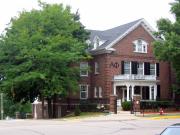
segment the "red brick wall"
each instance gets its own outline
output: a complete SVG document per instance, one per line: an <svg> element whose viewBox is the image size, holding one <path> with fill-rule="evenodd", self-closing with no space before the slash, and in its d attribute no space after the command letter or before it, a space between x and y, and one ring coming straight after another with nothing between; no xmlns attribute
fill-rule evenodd
<svg viewBox="0 0 180 135"><path fill-rule="evenodd" d="M121 73L121 61L137 61L155 63L160 63L160 75L157 79L161 81L157 84L161 84L161 98L165 99L170 97L171 94L169 88L170 90L170 66L168 62L160 62L156 60L153 54L153 47L152 43L154 40L148 32L141 26L139 26L120 41L113 46L113 48L117 50L116 51L110 54L105 54L97 55L93 56L93 59L89 61L90 69L90 73L88 77L82 77L80 83L81 84L89 84L89 94L88 92L89 97L87 98L94 98L94 87L102 87L103 93L103 98L109 98L109 97L112 93L113 82L112 82L114 75L122 74ZM140 39L138 38L145 40L148 44L147 53L137 53L133 52L133 44L132 42L138 39ZM100 72L99 74L95 74L94 72L95 62L99 62ZM117 63L118 64L114 67L110 64L114 63L113 64ZM79 97L79 93L78 92L78 96L75 97Z"/></svg>
<svg viewBox="0 0 180 135"><path fill-rule="evenodd" d="M112 89L113 85L112 84L113 76L116 75L121 74L121 61L137 61L155 63L159 62L155 58L153 54L153 47L152 43L154 39L153 39L147 31L141 26L140 26L130 33L119 42L114 45L113 48L117 50L114 53L110 54L106 54L94 56L93 60L91 62L92 70L93 72L91 76L91 84L92 88L95 86L101 86L103 89L104 93L103 93L105 97L109 97L112 93ZM170 84L170 70L169 63L165 62L160 62L160 75L161 76L157 79L161 81L159 83L161 86L161 96L163 99L166 98L170 98L170 90L169 92ZM138 39L140 38L144 40L148 43L148 53L137 53L133 52L133 46L132 42ZM100 67L101 69L100 74L96 75L94 75L94 62L96 61L100 63ZM118 63L118 66L116 67L111 66L111 63ZM93 88L91 91L94 92Z"/></svg>

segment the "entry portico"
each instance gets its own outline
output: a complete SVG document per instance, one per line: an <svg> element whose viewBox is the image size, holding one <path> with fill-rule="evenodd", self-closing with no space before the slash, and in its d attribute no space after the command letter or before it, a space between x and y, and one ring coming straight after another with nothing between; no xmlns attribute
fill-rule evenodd
<svg viewBox="0 0 180 135"><path fill-rule="evenodd" d="M122 99L122 101L130 101L134 94L135 95L140 95L142 100L156 100L157 94L157 85L156 83L158 82L155 75L129 75L125 74L127 75L116 75L114 76L113 85L113 94L116 95L117 95L117 89L118 91L120 90L121 95ZM117 88L118 86L119 88L118 90Z"/></svg>

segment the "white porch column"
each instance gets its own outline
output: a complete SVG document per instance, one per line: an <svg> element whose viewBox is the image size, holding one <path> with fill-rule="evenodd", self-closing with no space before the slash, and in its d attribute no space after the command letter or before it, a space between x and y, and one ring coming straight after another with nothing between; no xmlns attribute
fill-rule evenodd
<svg viewBox="0 0 180 135"><path fill-rule="evenodd" d="M157 85L154 85L154 99L156 102L157 92Z"/></svg>
<svg viewBox="0 0 180 135"><path fill-rule="evenodd" d="M133 100L134 92L134 87L136 86L132 85L131 88L132 86L131 92L131 96L133 97L131 97Z"/></svg>
<svg viewBox="0 0 180 135"><path fill-rule="evenodd" d="M130 101L129 96L129 85L126 85L127 89L127 101Z"/></svg>
<svg viewBox="0 0 180 135"><path fill-rule="evenodd" d="M149 86L149 100L152 100L152 92L151 87L153 86Z"/></svg>
<svg viewBox="0 0 180 135"><path fill-rule="evenodd" d="M113 84L113 95L116 95L116 86L117 85Z"/></svg>

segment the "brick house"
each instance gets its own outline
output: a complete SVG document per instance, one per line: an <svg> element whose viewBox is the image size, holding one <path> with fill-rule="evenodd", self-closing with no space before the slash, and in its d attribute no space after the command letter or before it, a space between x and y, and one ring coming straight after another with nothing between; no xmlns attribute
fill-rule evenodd
<svg viewBox="0 0 180 135"><path fill-rule="evenodd" d="M169 62L161 62L157 60L153 54L153 47L152 42L157 39L152 34L153 30L147 22L143 19L141 19L110 29L102 31L94 30L90 30L91 33L90 38L87 42L89 45L89 51L92 56L92 59L88 61L84 61L80 63L80 75L81 79L79 85L80 90L78 94L74 94L70 92L68 98L61 100L57 104L57 108L56 113L57 117L64 116L67 112L69 110L83 101L87 106L87 103L91 103L103 105L107 105L111 112L111 99L112 95L116 95L118 100L119 104L124 101L130 101L133 95L139 95L143 101L144 100L172 99L172 93L170 89L172 83L175 79ZM38 118L42 118L42 111L43 110L39 109ZM47 116L47 107L44 115ZM33 115L35 114L33 111Z"/></svg>
<svg viewBox="0 0 180 135"><path fill-rule="evenodd" d="M147 22L143 19L140 19L111 29L102 31L96 30L90 30L91 33L89 42L87 41L89 45L89 51L93 58L89 62L80 62L80 74L81 78L80 85L80 91L79 95L80 100L85 100L98 103L109 104L110 95L117 95L117 98L121 101L129 101L133 95L140 95L142 100L170 99L172 95L170 90L171 80L171 68L169 62L161 62L157 60L153 54L153 47L152 42L157 39L152 35L153 30Z"/></svg>

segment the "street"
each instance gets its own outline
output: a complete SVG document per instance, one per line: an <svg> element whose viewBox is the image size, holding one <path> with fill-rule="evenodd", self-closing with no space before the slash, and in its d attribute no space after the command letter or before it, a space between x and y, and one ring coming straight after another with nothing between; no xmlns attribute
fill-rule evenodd
<svg viewBox="0 0 180 135"><path fill-rule="evenodd" d="M6 120L0 121L0 135L86 135L138 135L155 135L159 133L167 126L171 125L171 124L180 122L180 119L174 119L152 120L144 119L132 120L103 120L89 119L91 120L85 119L87 120L70 120L66 121L62 120Z"/></svg>

